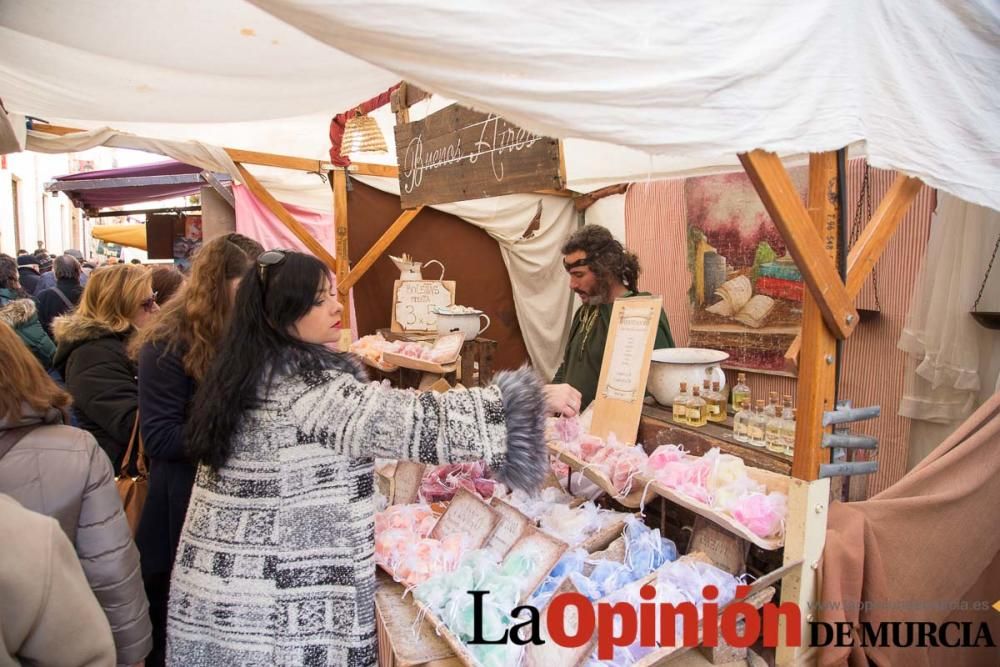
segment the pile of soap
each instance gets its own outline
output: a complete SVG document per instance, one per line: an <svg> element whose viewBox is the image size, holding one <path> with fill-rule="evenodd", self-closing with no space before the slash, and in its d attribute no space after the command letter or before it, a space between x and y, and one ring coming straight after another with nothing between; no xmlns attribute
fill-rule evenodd
<svg viewBox="0 0 1000 667"><path fill-rule="evenodd" d="M476 495L485 501L489 501L502 488L500 484L489 477L490 472L484 461L477 461L457 464L446 464L427 469L423 476L419 490L419 496L427 503L450 501L459 489L463 488Z"/></svg>
<svg viewBox="0 0 1000 667"><path fill-rule="evenodd" d="M678 556L676 546L671 540L661 537L658 529L651 529L634 516L626 518L626 526L622 538L625 542L625 557L623 562L608 560L590 560L588 554L581 549L575 549L566 553L540 586L529 603L539 608L546 606L551 597L567 577L578 591L593 601L603 598L625 586L646 576L668 562L675 561Z"/></svg>
<svg viewBox="0 0 1000 667"><path fill-rule="evenodd" d="M549 486L544 488L536 495L531 495L521 490L514 490L508 497L504 498L506 502L520 511L526 516L536 522L548 513L554 505L563 505L567 506L574 500L573 496L558 488Z"/></svg>
<svg viewBox="0 0 1000 667"><path fill-rule="evenodd" d="M749 477L744 462L738 457L723 453L715 447L701 457L689 456L677 445L662 445L650 455L645 466L645 473L667 487L730 515L759 537L769 537L782 534L787 513L787 496L779 492L768 492L765 486Z"/></svg>
<svg viewBox="0 0 1000 667"><path fill-rule="evenodd" d="M495 556L484 550L475 550L465 555L457 569L445 575L434 576L414 589L414 598L431 610L462 642L467 644L467 649L483 667L504 667L520 664L523 648L511 642L491 645L468 645L475 633L473 608L474 598L467 591L490 591L482 600L482 637L493 639L500 637L514 624L509 614L519 604L521 584L536 566L530 555L521 554L498 564Z"/></svg>
<svg viewBox="0 0 1000 667"><path fill-rule="evenodd" d="M593 502L587 501L575 508L559 503L551 505L538 519L541 528L547 533L563 541L571 547L578 546L598 532L630 515L608 510L599 509Z"/></svg>
<svg viewBox="0 0 1000 667"><path fill-rule="evenodd" d="M390 372L398 369L398 366L385 361L382 356L384 351L396 351L398 348L398 343L388 341L380 334L365 335L353 343L350 348L351 352L360 356L373 365L385 371Z"/></svg>
<svg viewBox="0 0 1000 667"><path fill-rule="evenodd" d="M641 445L629 446L620 443L612 433L605 442L593 436L585 436L579 441L582 458L590 465L599 470L610 479L615 488L620 494L627 495L631 492L635 478L645 467L648 457Z"/></svg>
<svg viewBox="0 0 1000 667"><path fill-rule="evenodd" d="M638 604L668 604L675 605L685 602L692 602L698 607L700 620L705 599L702 593L706 585L714 585L719 593L712 601L719 605L720 609L736 598L737 578L707 563L689 559L683 559L665 565L659 569L654 582L656 597L652 600L643 600L638 593L643 584L637 581L611 594L606 600L610 603L625 602L638 608ZM641 647L638 640L632 646L615 648L613 661L599 661L594 653L586 667L601 665L629 666L644 658L659 647ZM677 646L683 642L683 617L678 613L675 623L675 636ZM620 618L616 617L614 631L621 637Z"/></svg>
<svg viewBox="0 0 1000 667"><path fill-rule="evenodd" d="M408 586L419 584L437 573L453 570L458 564L463 554L468 551L468 537L463 534L452 534L441 540L429 537L438 519L429 506L422 504L389 506L385 511L377 513L375 519L375 561L390 573L398 581Z"/></svg>

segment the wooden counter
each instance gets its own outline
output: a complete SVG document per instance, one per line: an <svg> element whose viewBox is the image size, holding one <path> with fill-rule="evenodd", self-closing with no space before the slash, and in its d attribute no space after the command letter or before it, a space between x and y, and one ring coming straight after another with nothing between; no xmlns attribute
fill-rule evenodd
<svg viewBox="0 0 1000 667"><path fill-rule="evenodd" d="M728 417L725 424L709 423L699 428L673 423L671 409L660 405L648 399L642 410L637 441L642 442L647 453L652 453L659 444L681 444L689 453L701 456L714 447L719 447L721 451L741 457L747 465L790 476L792 456L774 453L762 448L753 447L735 440L732 433L732 417Z"/></svg>

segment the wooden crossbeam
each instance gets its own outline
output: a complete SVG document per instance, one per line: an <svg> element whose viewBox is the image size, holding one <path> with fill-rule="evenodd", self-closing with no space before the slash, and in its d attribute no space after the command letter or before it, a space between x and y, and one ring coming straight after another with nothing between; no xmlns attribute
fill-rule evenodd
<svg viewBox="0 0 1000 667"><path fill-rule="evenodd" d="M404 210L400 215L363 256L346 277L343 281L338 282L338 290L345 295L349 289L353 287L387 249L391 244L420 212L424 207L418 207L414 209Z"/></svg>
<svg viewBox="0 0 1000 667"><path fill-rule="evenodd" d="M374 176L398 179L398 167L391 165L383 165L377 164L352 162L347 170L353 175Z"/></svg>
<svg viewBox="0 0 1000 667"><path fill-rule="evenodd" d="M860 321L852 301L838 274L835 264L826 253L825 244L813 226L808 212L803 204L787 171L776 154L757 150L748 153L740 154L739 158L772 219L782 234L789 251L801 272L823 315L823 320L837 338L847 338Z"/></svg>
<svg viewBox="0 0 1000 667"><path fill-rule="evenodd" d="M821 447L823 410L833 409L835 394L836 339L832 331L825 325L819 301L813 292L807 291L803 296L802 337L797 388L797 418L792 473L793 477L809 481L818 479L819 464L829 462L829 450ZM836 263L838 220L838 197L837 156L835 152L810 155L809 170L808 208L813 229L821 235L824 255L832 264Z"/></svg>
<svg viewBox="0 0 1000 667"><path fill-rule="evenodd" d="M235 164L240 173L242 180L256 197L318 258L322 261L332 270L336 270L336 260L316 239L312 237L306 228L288 212L280 202L240 163Z"/></svg>
<svg viewBox="0 0 1000 667"><path fill-rule="evenodd" d="M918 195L923 184L919 179L898 173L894 182L879 204L870 221L864 228L848 255L846 288L852 298L857 296L871 272L906 213Z"/></svg>

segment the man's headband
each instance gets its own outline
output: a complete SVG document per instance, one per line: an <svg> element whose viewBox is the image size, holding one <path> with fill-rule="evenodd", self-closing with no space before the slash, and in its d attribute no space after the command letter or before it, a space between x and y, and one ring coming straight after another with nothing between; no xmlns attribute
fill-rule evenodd
<svg viewBox="0 0 1000 667"><path fill-rule="evenodd" d="M575 268L585 267L589 266L587 256L576 261L571 263L567 263L564 258L563 263L564 267L567 272Z"/></svg>

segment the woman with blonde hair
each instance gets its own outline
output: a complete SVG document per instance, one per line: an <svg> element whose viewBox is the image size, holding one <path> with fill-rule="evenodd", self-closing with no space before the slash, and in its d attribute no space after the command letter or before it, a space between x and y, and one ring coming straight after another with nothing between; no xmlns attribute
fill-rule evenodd
<svg viewBox="0 0 1000 667"><path fill-rule="evenodd" d="M142 661L152 646L147 601L139 574L139 557L114 483L112 467L91 434L68 425L67 411L72 398L56 385L10 327L0 323L0 368L4 369L0 397L0 494L8 494L29 510L54 518L75 548L88 583L106 615L113 634L118 665L132 665ZM58 636L54 641L85 642L94 638L79 638ZM81 603L75 612L88 613L92 606ZM9 606L16 601L2 599L0 605Z"/></svg>
<svg viewBox="0 0 1000 667"><path fill-rule="evenodd" d="M121 264L97 269L91 274L75 313L54 319L53 328L57 345L54 366L61 374L74 401L77 417L82 428L92 433L117 470L128 445L135 424L138 405L138 391L135 366L128 357L126 345L131 336L151 322L159 310L148 269L139 265Z"/></svg>
<svg viewBox="0 0 1000 667"><path fill-rule="evenodd" d="M145 449L151 463L149 493L136 536L142 559L142 571L150 603L154 634L154 650L147 660L148 667L164 664L167 599L171 571L197 468L186 454L184 428L191 400L217 351L230 315L236 286L263 250L257 242L241 234L231 233L205 243L194 257L190 278L165 306L156 322L136 336L132 343L133 354L138 359L140 423Z"/></svg>

